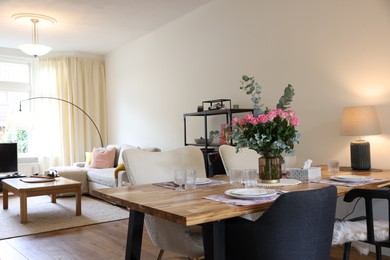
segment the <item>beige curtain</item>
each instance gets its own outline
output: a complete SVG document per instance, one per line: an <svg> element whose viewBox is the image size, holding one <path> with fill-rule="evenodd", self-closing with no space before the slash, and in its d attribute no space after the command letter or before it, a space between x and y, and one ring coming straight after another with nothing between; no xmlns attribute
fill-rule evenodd
<svg viewBox="0 0 390 260"><path fill-rule="evenodd" d="M54 97L62 100L44 99L37 99L31 101L35 122L32 142L34 149L34 153L39 155L43 169L58 165L70 165L75 162L85 161L85 151L92 151L93 147L98 147L102 146L98 130L105 145L107 137L107 130L105 72L104 60L100 59L66 57L68 58L58 58L40 59L36 74L37 80L33 87L32 97Z"/></svg>

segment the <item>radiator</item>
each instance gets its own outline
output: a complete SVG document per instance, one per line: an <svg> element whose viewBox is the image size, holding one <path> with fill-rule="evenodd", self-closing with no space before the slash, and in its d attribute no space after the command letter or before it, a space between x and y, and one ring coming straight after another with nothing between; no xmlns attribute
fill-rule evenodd
<svg viewBox="0 0 390 260"><path fill-rule="evenodd" d="M32 175L33 173L37 173L40 171L39 166L38 158L36 157L27 157L23 158L19 158L18 161L18 171L19 173L24 174L28 176Z"/></svg>

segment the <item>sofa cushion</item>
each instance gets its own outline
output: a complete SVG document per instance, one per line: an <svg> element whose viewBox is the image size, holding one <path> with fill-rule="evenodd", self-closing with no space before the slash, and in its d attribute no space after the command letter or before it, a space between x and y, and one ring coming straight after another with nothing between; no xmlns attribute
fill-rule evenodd
<svg viewBox="0 0 390 260"><path fill-rule="evenodd" d="M94 169L90 168L87 173L87 178L89 182L92 182L111 187L116 187L116 180L114 177L115 168L114 168Z"/></svg>
<svg viewBox="0 0 390 260"><path fill-rule="evenodd" d="M106 147L106 149L111 149L115 148L116 152L115 154L115 158L114 167L117 167L118 163L118 161L121 150L122 145L116 144L108 144Z"/></svg>
<svg viewBox="0 0 390 260"><path fill-rule="evenodd" d="M92 152L85 152L86 158L85 165L90 166L92 162Z"/></svg>
<svg viewBox="0 0 390 260"><path fill-rule="evenodd" d="M101 150L94 148L92 154L92 159L91 168L110 168L114 167L115 159L116 149L112 148L114 149Z"/></svg>

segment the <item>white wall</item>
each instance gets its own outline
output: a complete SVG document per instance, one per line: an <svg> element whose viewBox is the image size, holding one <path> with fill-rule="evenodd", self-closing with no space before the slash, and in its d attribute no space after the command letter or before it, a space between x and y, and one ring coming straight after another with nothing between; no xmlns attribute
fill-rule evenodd
<svg viewBox="0 0 390 260"><path fill-rule="evenodd" d="M390 122L386 121L390 105L390 1L384 0L314 0L216 0L140 39L123 46L106 56L109 127L109 143L126 143L142 146L158 146L165 150L183 146L183 113L194 112L203 99L231 98L233 103L245 107L251 107L250 99L239 89L239 81L242 74L254 75L263 88L263 100L266 105L272 107L276 104L285 86L290 83L294 86L296 95L292 104L300 119L301 143L295 148L299 163L311 157L315 164L325 163L330 159L339 159L342 165L349 165L349 144L354 138L339 135L341 109L346 106L375 105L378 109L383 135L365 138L371 142L372 166L376 168L390 168L389 147Z"/></svg>

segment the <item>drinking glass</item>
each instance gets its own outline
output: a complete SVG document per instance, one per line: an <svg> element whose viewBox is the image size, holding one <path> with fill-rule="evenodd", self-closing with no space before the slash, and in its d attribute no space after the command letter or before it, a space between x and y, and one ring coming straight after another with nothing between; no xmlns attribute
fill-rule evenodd
<svg viewBox="0 0 390 260"><path fill-rule="evenodd" d="M230 184L235 185L235 188L237 188L241 185L243 181L243 177L242 175L243 171L241 170L230 170L229 175Z"/></svg>
<svg viewBox="0 0 390 260"><path fill-rule="evenodd" d="M174 183L178 185L179 186L175 189L179 191L183 191L184 190L184 186L186 182L186 170L175 170L174 173Z"/></svg>
<svg viewBox="0 0 390 260"><path fill-rule="evenodd" d="M245 188L256 188L257 186L257 170L255 169L244 169L243 172L243 182L245 186Z"/></svg>
<svg viewBox="0 0 390 260"><path fill-rule="evenodd" d="M188 189L195 189L196 187L196 170L194 169L187 169L186 172L186 177L185 188Z"/></svg>
<svg viewBox="0 0 390 260"><path fill-rule="evenodd" d="M332 173L334 175L338 173L339 171L339 161L337 160L331 160L330 162L329 160L328 167L328 172Z"/></svg>

